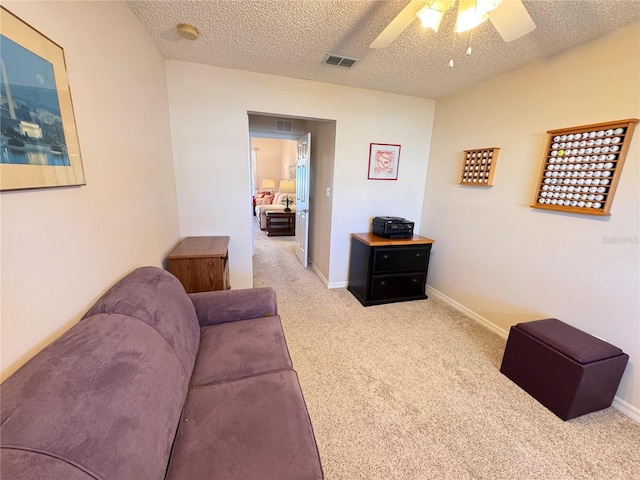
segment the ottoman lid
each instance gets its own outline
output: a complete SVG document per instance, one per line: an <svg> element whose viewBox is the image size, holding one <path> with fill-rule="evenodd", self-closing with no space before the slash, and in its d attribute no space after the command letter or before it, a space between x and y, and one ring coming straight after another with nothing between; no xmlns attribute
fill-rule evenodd
<svg viewBox="0 0 640 480"><path fill-rule="evenodd" d="M581 364L586 364L620 355L623 353L621 349L591 335L554 318L516 324L516 327L546 344L577 362Z"/></svg>

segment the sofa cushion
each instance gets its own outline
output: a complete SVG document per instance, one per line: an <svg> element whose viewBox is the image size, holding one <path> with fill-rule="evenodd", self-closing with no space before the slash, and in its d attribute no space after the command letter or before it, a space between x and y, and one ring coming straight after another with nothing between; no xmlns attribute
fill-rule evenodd
<svg viewBox="0 0 640 480"><path fill-rule="evenodd" d="M291 369L278 372L255 376L232 382L196 387L192 390L185 406L167 475L167 479L251 480L322 479L322 471L311 425L295 372Z"/></svg>
<svg viewBox="0 0 640 480"><path fill-rule="evenodd" d="M202 328L200 347L192 379L192 385L201 385L234 380L258 374L292 368L292 364L281 325L280 316L272 316L220 324Z"/></svg>
<svg viewBox="0 0 640 480"><path fill-rule="evenodd" d="M187 377L191 376L198 348L200 329L193 304L186 293L184 287L172 274L157 267L141 267L126 276L110 288L82 318L86 319L98 313L111 313L125 315L146 323L158 332L172 348L182 364Z"/></svg>
<svg viewBox="0 0 640 480"><path fill-rule="evenodd" d="M39 453L7 448L2 447L0 458L0 478L23 479L52 480L62 479L67 480L95 480L96 477L85 471L81 468L61 460Z"/></svg>
<svg viewBox="0 0 640 480"><path fill-rule="evenodd" d="M33 466L36 478L62 479L82 477L73 473L73 467L88 474L90 478L115 479L163 479L188 386L188 379L173 350L151 325L116 314L97 314L75 325L23 366L2 384L1 399L2 478L25 478L23 473ZM43 469L48 469L45 476L38 475Z"/></svg>
<svg viewBox="0 0 640 480"><path fill-rule="evenodd" d="M239 320L249 319L276 315L278 312L275 291L270 287L253 288L190 293L189 297L195 306L198 322L203 326Z"/></svg>

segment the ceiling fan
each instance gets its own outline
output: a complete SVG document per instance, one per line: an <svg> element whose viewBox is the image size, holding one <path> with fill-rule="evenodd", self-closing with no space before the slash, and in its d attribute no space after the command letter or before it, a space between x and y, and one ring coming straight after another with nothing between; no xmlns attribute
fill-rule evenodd
<svg viewBox="0 0 640 480"><path fill-rule="evenodd" d="M505 42L509 42L521 37L535 29L535 24L523 4L521 0L459 0L458 13L455 29L458 33L470 30L489 18L492 23ZM401 11L370 45L370 48L384 48L388 46L418 17L422 20L423 26L431 28L437 32L441 21L446 11L452 8L457 0L411 0L407 6Z"/></svg>

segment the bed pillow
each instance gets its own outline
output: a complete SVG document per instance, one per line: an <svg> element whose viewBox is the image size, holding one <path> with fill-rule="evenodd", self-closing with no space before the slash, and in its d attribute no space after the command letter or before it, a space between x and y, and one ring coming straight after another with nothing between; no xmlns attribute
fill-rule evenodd
<svg viewBox="0 0 640 480"><path fill-rule="evenodd" d="M274 199L275 195L268 195L264 196L262 204L265 205L267 205L272 204Z"/></svg>
<svg viewBox="0 0 640 480"><path fill-rule="evenodd" d="M280 200L278 203L282 205L286 205L287 201L286 202L287 196L287 194L286 193L281 195ZM289 195L289 205L293 205L294 203L294 195L290 194Z"/></svg>

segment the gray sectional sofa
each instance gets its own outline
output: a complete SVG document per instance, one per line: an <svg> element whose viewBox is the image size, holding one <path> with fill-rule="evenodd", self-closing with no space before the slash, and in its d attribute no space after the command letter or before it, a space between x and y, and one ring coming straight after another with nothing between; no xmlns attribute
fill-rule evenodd
<svg viewBox="0 0 640 480"><path fill-rule="evenodd" d="M177 279L160 268L145 267L135 270L113 286L76 325L26 363L1 385L1 440L0 477L4 479L164 479L261 479L322 479L323 474L311 424L295 370L294 372L278 314L274 290L265 288L187 294Z"/></svg>

